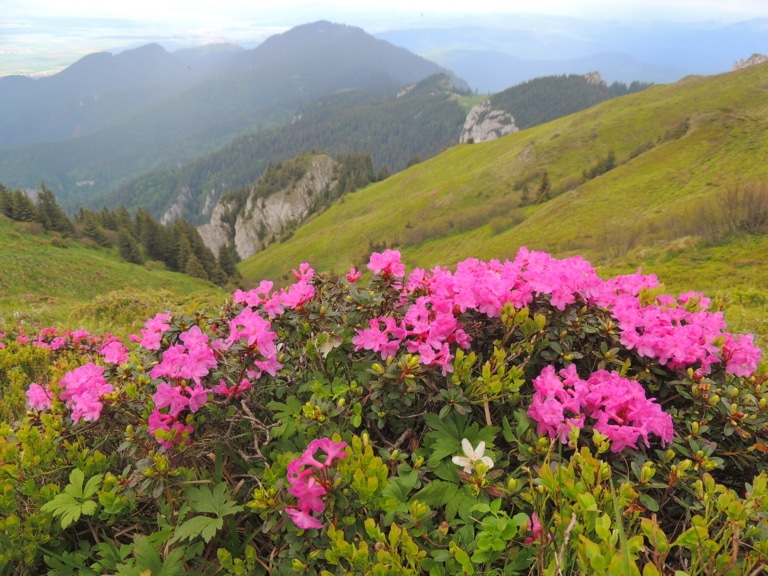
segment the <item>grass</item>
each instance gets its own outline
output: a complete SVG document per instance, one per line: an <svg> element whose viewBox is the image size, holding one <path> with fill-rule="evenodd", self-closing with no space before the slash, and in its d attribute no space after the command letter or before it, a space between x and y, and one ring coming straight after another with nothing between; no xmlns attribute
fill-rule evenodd
<svg viewBox="0 0 768 576"><path fill-rule="evenodd" d="M225 293L210 283L168 271L130 264L120 260L115 249L92 248L74 240L41 234L33 226L13 222L0 215L0 320L10 321L17 319L70 329L79 328L120 332L122 327L113 325L110 318L90 313L89 308L114 291L121 291L125 294L134 293L133 299L154 301L167 307L182 306L184 302L222 301ZM126 318L124 322L129 329L141 324L146 318Z"/></svg>
<svg viewBox="0 0 768 576"><path fill-rule="evenodd" d="M290 269L305 261L319 269L343 273L352 265L363 266L372 248L399 247L410 266L451 265L467 257L511 259L521 246L547 251L561 257L580 254L608 273L641 267L658 275L671 291L702 290L730 295L729 319L737 325L754 326L763 334L768 311L759 302L765 292L760 252L765 250L765 238L732 238L708 247L696 233L695 208L740 182L768 180L766 128L768 124L768 64L718 76L688 78L672 85L654 86L642 92L607 101L585 111L487 143L455 146L436 157L348 196L297 230L288 242L277 244L241 263L241 273L254 280L269 278L284 282L291 278ZM546 170L556 197L521 209L522 183L527 181L534 195ZM617 168L586 182L582 174L611 152L616 153ZM457 223L480 206L499 206L498 211L471 228ZM743 294L759 294L761 298L744 298Z"/></svg>

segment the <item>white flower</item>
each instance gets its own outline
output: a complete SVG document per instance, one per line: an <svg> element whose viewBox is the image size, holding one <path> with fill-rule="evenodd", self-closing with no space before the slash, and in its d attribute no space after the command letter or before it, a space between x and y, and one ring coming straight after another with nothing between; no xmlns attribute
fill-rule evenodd
<svg viewBox="0 0 768 576"><path fill-rule="evenodd" d="M482 462L489 469L493 467L494 463L490 457L484 456L485 446L485 442L482 440L474 450L469 440L465 438L462 441L462 448L465 456L454 456L452 459L453 463L463 467L465 473L472 473L477 462Z"/></svg>

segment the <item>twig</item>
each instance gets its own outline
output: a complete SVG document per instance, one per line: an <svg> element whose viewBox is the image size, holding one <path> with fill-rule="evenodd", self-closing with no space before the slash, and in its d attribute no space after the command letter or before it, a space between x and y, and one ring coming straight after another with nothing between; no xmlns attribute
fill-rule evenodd
<svg viewBox="0 0 768 576"><path fill-rule="evenodd" d="M564 534L564 540L562 545L557 555L557 561L558 573L562 576L563 572L562 571L563 556L566 548L568 545L571 533L575 525L577 518L576 513L572 513L571 519L569 524Z"/></svg>

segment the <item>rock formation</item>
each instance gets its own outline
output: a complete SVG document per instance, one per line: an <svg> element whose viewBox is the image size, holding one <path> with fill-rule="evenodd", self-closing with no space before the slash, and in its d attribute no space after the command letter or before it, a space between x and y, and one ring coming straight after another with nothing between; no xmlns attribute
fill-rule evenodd
<svg viewBox="0 0 768 576"><path fill-rule="evenodd" d="M519 131L512 115L506 111L493 109L490 100L486 100L471 109L466 119L460 138L460 143L466 143L473 142L478 143L493 140L502 136Z"/></svg>

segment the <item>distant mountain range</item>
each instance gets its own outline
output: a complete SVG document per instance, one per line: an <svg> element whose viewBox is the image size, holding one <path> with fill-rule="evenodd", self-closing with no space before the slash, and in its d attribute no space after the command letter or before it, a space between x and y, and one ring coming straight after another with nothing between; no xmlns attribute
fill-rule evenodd
<svg viewBox="0 0 768 576"><path fill-rule="evenodd" d="M675 22L616 22L596 19L589 21L574 18L528 14L520 14L499 18L497 24L468 25L434 28L417 27L376 33L377 37L406 48L452 70L481 92L496 92L534 77L556 74L583 73L598 70L608 82L631 82L635 80L658 83L670 83L692 74L707 75L729 71L734 61L768 50L768 17L728 25L712 22L689 23Z"/></svg>
<svg viewBox="0 0 768 576"><path fill-rule="evenodd" d="M226 46L217 52L195 51L171 54L155 44L113 56L107 53L90 55L53 77L36 80L18 77L0 77L0 146L0 180L13 187L36 188L43 179L65 206L73 207L103 195L128 179L157 168L175 166L228 143L235 136L287 123L305 103L339 91L358 90L373 94L395 94L405 85L446 70L435 64L356 28L322 21L301 26L272 37L251 51ZM467 85L455 78L456 85Z"/></svg>

